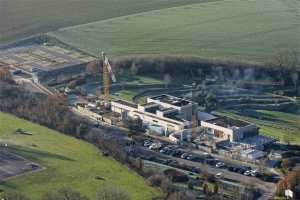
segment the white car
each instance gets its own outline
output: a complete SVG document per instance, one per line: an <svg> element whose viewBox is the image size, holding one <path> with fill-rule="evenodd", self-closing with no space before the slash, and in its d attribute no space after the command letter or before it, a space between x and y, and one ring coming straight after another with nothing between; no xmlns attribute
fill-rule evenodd
<svg viewBox="0 0 300 200"><path fill-rule="evenodd" d="M249 176L251 175L251 170L248 170L244 172L244 175Z"/></svg>
<svg viewBox="0 0 300 200"><path fill-rule="evenodd" d="M250 172L251 176L252 176L256 177L258 173L258 170L256 168L255 170L251 170L251 174Z"/></svg>
<svg viewBox="0 0 300 200"><path fill-rule="evenodd" d="M149 147L150 150L156 150L160 148L161 148L162 144L160 143L152 143Z"/></svg>
<svg viewBox="0 0 300 200"><path fill-rule="evenodd" d="M216 174L215 177L216 178L221 178L223 174L224 173L220 172Z"/></svg>
<svg viewBox="0 0 300 200"><path fill-rule="evenodd" d="M218 162L216 165L217 169L218 168L225 166L225 163L221 162Z"/></svg>

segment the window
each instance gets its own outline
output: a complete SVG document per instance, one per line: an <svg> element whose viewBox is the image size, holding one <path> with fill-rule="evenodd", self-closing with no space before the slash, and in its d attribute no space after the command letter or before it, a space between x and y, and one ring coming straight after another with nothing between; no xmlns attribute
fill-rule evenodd
<svg viewBox="0 0 300 200"><path fill-rule="evenodd" d="M215 130L214 131L214 136L218 138L223 138L224 136L224 132L223 131Z"/></svg>

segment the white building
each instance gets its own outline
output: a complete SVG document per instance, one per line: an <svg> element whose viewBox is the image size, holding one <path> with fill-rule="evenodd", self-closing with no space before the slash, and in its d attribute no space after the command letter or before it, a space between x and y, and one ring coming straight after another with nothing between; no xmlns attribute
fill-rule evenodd
<svg viewBox="0 0 300 200"><path fill-rule="evenodd" d="M231 142L238 142L246 138L251 137L258 135L258 129L256 125L251 123L227 117L217 117L219 118L215 118L204 121L201 121L201 126L206 129L207 134L211 134L217 141L229 140Z"/></svg>
<svg viewBox="0 0 300 200"><path fill-rule="evenodd" d="M165 108L172 109L170 108L177 110L179 115L181 118L186 120L191 121L192 117L192 113L193 105L197 108L196 103L191 102L191 101L173 96L165 94L147 98L147 103L154 103L159 105Z"/></svg>
<svg viewBox="0 0 300 200"><path fill-rule="evenodd" d="M145 126L150 126L154 125L158 127L161 127L165 135L169 135L171 133L180 131L188 128L192 125L190 121L192 114L192 102L179 98L168 95L158 95L160 96L151 97L147 98L147 102L144 104L135 104L125 101L121 100L113 101L111 103L111 108L113 112L120 113L122 117L126 119L127 117L136 118L140 118Z"/></svg>

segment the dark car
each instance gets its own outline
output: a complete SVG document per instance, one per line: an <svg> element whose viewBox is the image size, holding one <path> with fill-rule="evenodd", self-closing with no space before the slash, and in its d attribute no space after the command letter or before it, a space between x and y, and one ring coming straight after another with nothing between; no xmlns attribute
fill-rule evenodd
<svg viewBox="0 0 300 200"><path fill-rule="evenodd" d="M240 167L239 167L237 172L241 174L244 174L246 171L251 170L251 167L246 166L242 166Z"/></svg>
<svg viewBox="0 0 300 200"><path fill-rule="evenodd" d="M214 159L205 159L205 163L209 165L215 166L217 162L220 162L218 160Z"/></svg>
<svg viewBox="0 0 300 200"><path fill-rule="evenodd" d="M199 174L201 172L200 168L196 167L194 167L190 170L193 172Z"/></svg>
<svg viewBox="0 0 300 200"><path fill-rule="evenodd" d="M239 168L234 166L229 166L227 167L229 171L234 172L238 172Z"/></svg>

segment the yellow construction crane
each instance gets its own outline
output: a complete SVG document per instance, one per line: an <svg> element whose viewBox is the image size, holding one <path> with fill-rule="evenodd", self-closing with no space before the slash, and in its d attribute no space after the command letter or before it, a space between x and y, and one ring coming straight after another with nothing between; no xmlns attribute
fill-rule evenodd
<svg viewBox="0 0 300 200"><path fill-rule="evenodd" d="M195 109L196 105L194 103L194 92L196 91L194 91L196 88L196 83L194 82L193 81L191 89L191 93L192 109L192 120L191 118L192 122L192 137L194 140L197 136L197 128L198 124L197 119L197 111Z"/></svg>
<svg viewBox="0 0 300 200"><path fill-rule="evenodd" d="M103 96L105 103L108 103L109 99L110 78L112 79L112 82L116 82L116 79L114 74L112 70L112 68L107 57L104 52L102 52L102 56L103 64L102 68L103 86Z"/></svg>

